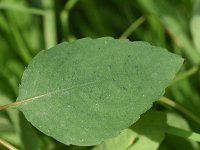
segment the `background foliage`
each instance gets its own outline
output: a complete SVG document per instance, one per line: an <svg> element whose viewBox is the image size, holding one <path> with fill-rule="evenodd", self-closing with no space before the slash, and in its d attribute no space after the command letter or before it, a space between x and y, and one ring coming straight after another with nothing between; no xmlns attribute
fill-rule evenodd
<svg viewBox="0 0 200 150"><path fill-rule="evenodd" d="M180 128L194 131L200 134L200 91L199 81L200 45L200 36L200 0L180 0L176 1L172 0L103 0L56 0L0 0L0 105L15 101L18 94L18 87L23 71L32 58L42 49L47 49L62 41L72 41L78 38L87 37L93 37L112 36L116 38L128 38L132 41L139 40L147 41L154 45L165 47L175 53L182 55L185 59L185 64L175 80L166 91L166 96L172 100L164 99L155 104L155 109L167 112L167 123ZM22 114L15 110L10 109L5 111L0 111L0 139L3 139L20 149L47 149L51 150L68 149L92 149L92 147L88 147L66 146L43 134L37 130L28 123ZM193 150L199 149L199 144L185 139L170 135L167 135L159 147L160 150L180 149Z"/></svg>

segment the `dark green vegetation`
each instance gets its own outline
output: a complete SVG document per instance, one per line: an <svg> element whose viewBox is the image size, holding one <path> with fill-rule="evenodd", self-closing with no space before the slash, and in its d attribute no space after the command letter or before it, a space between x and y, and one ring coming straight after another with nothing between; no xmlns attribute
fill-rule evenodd
<svg viewBox="0 0 200 150"><path fill-rule="evenodd" d="M135 149L140 150L150 149L169 150L173 149L198 150L200 147L196 141L200 141L198 133L200 133L200 111L199 74L198 76L200 59L199 36L199 1L189 0L181 0L177 1L169 0L123 0L75 0L63 1L43 0L39 1L27 0L0 0L0 105L8 104L15 101L18 96L18 87L20 83L23 71L30 61L40 50L49 48L63 41L73 41L78 38L87 37L94 37L111 36L117 38L128 38L133 41L140 40L147 41L154 45L167 48L172 52L181 55L185 58L185 63L182 67L176 78L166 90L165 96L155 103L152 109L141 116L141 119L128 129L123 132L117 137L110 139L95 147L89 147L67 146L45 135L33 127L24 117L22 113L14 109L9 109L0 111L0 145L7 145L12 145L20 149L34 150L39 149L68 149L72 150L77 149L114 150ZM159 60L165 59L169 61L169 69L162 73L168 75L177 71L172 71L174 67L179 68L170 64L169 58L161 55ZM156 59L152 59L152 63L147 63L153 70L147 70L148 73L155 73L154 64L156 64ZM33 111L31 115L35 113L40 113L44 112L42 106L37 112ZM58 128L62 125L58 123L54 128ZM30 87L29 91L35 91L36 89ZM151 90L159 89L161 87L155 87ZM142 56L148 59L148 54ZM44 107L49 107L47 103ZM0 149L6 149L1 146ZM150 81L155 85L154 81Z"/></svg>

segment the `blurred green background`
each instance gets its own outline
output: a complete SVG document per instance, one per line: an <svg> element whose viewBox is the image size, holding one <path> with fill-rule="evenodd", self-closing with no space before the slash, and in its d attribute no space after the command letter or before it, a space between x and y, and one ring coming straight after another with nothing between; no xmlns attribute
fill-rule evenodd
<svg viewBox="0 0 200 150"><path fill-rule="evenodd" d="M159 108L167 112L172 123L176 123L178 127L194 131L200 133L200 84L199 75L200 53L200 0L104 0L0 0L0 105L14 102L18 94L18 88L23 71L30 61L40 50L49 48L63 41L72 41L79 38L88 37L95 38L105 36L111 36L115 38L127 38L133 41L140 40L149 42L154 45L166 48L172 52L182 55L185 59L185 63L174 82L169 87L166 91L166 96L171 99L187 113L182 113L179 107L171 105L162 105L158 104ZM43 134L33 127L26 120L22 114L15 110L9 109L4 111L0 111L0 138L20 149L33 150L41 149L48 150L54 150L67 149L74 150L91 149L91 147L66 146ZM167 135L159 148L161 150L181 150L196 150L200 149L199 143L193 142L173 136ZM1 145L0 149L4 149Z"/></svg>

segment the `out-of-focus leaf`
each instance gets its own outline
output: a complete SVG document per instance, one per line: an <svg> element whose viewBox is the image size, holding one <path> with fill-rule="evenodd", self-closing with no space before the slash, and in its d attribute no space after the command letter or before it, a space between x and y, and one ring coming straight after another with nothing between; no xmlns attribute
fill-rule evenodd
<svg viewBox="0 0 200 150"><path fill-rule="evenodd" d="M177 114L173 113L167 113L167 124L171 126L187 130L190 130L190 128L187 122L184 118Z"/></svg>
<svg viewBox="0 0 200 150"><path fill-rule="evenodd" d="M165 136L165 132L167 128L166 121L166 117L165 113L161 113L153 110L151 110L142 115L140 119L129 129L122 131L120 135L114 138L106 140L101 144L95 147L91 150L156 150L159 146Z"/></svg>
<svg viewBox="0 0 200 150"><path fill-rule="evenodd" d="M185 138L176 137L172 135L168 135L160 147L159 150L172 150L170 149L176 150L180 150L181 147L181 150L199 150L200 148L197 142L196 142L189 140L183 139ZM190 128L186 120L182 117L177 114L173 113L167 113L167 123L168 125L183 129L188 130L190 130Z"/></svg>
<svg viewBox="0 0 200 150"><path fill-rule="evenodd" d="M170 135L174 135L185 139L196 141L196 142L200 142L200 134L199 134L195 132L190 131L181 129L182 128L178 128L171 126L169 126L168 129L167 133L172 134Z"/></svg>
<svg viewBox="0 0 200 150"><path fill-rule="evenodd" d="M10 143L15 144L13 145L21 146L21 141L19 133L20 133L19 130L20 132L19 117L18 115L19 113L20 112L14 109L9 109L4 111L8 112L7 113L9 117L8 118L10 121L12 129L9 129L12 131L6 132L1 132L0 137L1 137ZM0 105L3 105L7 103L9 103L13 102L0 91ZM0 113L2 113L1 110ZM8 125L7 127L9 127Z"/></svg>
<svg viewBox="0 0 200 150"><path fill-rule="evenodd" d="M160 144L163 140L165 136L165 132L167 128L166 120L166 116L165 113L159 112L152 110L151 110L141 116L141 119L137 122L131 127L133 131L137 133L138 140L133 143L133 145L127 150L157 150Z"/></svg>
<svg viewBox="0 0 200 150"><path fill-rule="evenodd" d="M92 150L124 150L126 149L133 144L134 140L135 142L137 138L137 134L132 130L130 129L126 129L122 131L117 137L109 139L103 142L99 145L94 147Z"/></svg>
<svg viewBox="0 0 200 150"><path fill-rule="evenodd" d="M17 132L5 132L7 133L2 133L1 132L0 137L5 140L9 143L15 146L20 147L21 145L21 141L19 137L16 133Z"/></svg>

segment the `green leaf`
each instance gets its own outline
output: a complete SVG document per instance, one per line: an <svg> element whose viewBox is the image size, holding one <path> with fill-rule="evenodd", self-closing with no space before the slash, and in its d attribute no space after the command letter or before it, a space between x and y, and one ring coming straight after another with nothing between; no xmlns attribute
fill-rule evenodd
<svg viewBox="0 0 200 150"><path fill-rule="evenodd" d="M131 42L127 40L117 40L109 37L105 37L93 40L89 38L85 38L71 43L62 43L48 50L42 51L34 58L25 71L23 75L19 92L17 108L23 112L25 116L33 125L46 134L65 144L84 145L93 145L98 144L104 140L118 135L120 131L128 127L138 120L141 114L151 108L153 102L163 95L165 89L169 84L184 61L181 57L170 53L164 49L152 46L145 42Z"/></svg>
<svg viewBox="0 0 200 150"><path fill-rule="evenodd" d="M114 138L106 140L106 141L99 145L94 148L93 150L156 150L165 136L165 133L167 128L166 121L166 117L165 113L161 113L154 110L151 110L142 115L140 119L130 128L132 129L127 129L121 132L120 135Z"/></svg>
<svg viewBox="0 0 200 150"><path fill-rule="evenodd" d="M165 113L154 111L156 110L151 110L141 116L141 119L137 122L130 128L134 129L132 130L138 134L138 140L128 149L126 150L157 150L160 144L163 140L164 139L166 130L167 130L166 117Z"/></svg>
<svg viewBox="0 0 200 150"><path fill-rule="evenodd" d="M109 139L105 141L99 145L95 146L92 150L124 150L126 149L133 144L133 143L137 138L136 133L135 133L130 129L126 129L122 131L117 137Z"/></svg>
<svg viewBox="0 0 200 150"><path fill-rule="evenodd" d="M165 139L161 146L160 145L159 150L164 150L164 148L171 150L171 149L178 150L181 148L181 150L196 150L200 149L199 143L192 140L188 140L187 138L183 138L178 136L176 136L172 134L168 134ZM167 113L167 124L176 128L180 128L186 130L191 130L191 129L187 121L181 116L175 113Z"/></svg>
<svg viewBox="0 0 200 150"><path fill-rule="evenodd" d="M187 139L193 140L199 142L200 142L200 134L199 134L195 132L189 131L182 129L171 126L168 126L168 130L167 133L170 134L181 137Z"/></svg>

